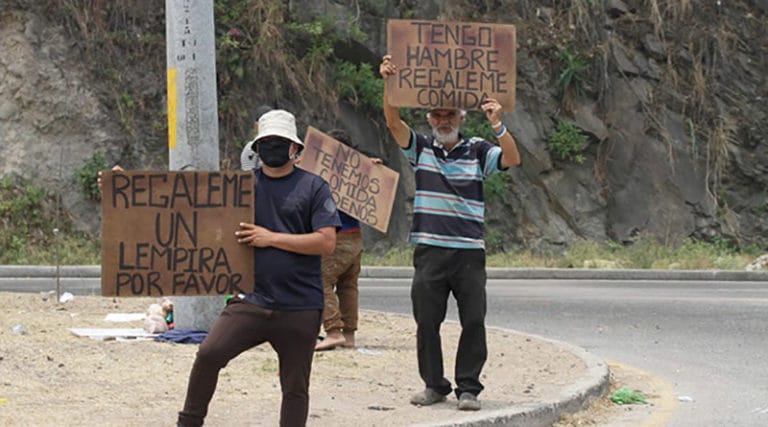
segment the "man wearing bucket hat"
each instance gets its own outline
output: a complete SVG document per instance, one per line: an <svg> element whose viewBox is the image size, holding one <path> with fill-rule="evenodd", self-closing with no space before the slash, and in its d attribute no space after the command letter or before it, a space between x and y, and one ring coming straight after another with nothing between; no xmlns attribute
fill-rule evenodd
<svg viewBox="0 0 768 427"><path fill-rule="evenodd" d="M256 138L245 144L242 150L240 160L241 170L250 171L261 167L261 162L256 152L256 148L254 145ZM262 115L274 109L267 105L262 105L256 109L256 117L253 128L256 135L258 135L258 121Z"/></svg>
<svg viewBox="0 0 768 427"><path fill-rule="evenodd" d="M242 352L268 341L278 355L282 396L280 426L303 426L306 422L309 405L309 380L316 339L320 326L323 307L323 286L321 276L321 257L333 253L337 230L341 225L330 189L321 177L294 167L295 159L304 145L297 136L294 116L283 110L273 110L260 116L255 146L263 165L255 172L255 223L241 223L241 229L235 233L239 243L254 247L255 277L253 291L246 295L241 294L230 300L199 348L191 371L183 410L179 412L178 426L201 426L206 415L209 403L215 391L219 372L232 359Z"/></svg>
<svg viewBox="0 0 768 427"><path fill-rule="evenodd" d="M398 109L389 104L386 81L398 71L390 55L384 55L379 71L384 79L384 112L388 129L415 170L414 218L409 240L416 245L413 255L414 273L411 291L413 313L417 326L417 353L419 372L426 388L411 398L411 404L424 406L442 402L453 391L458 399L458 410L479 410L481 406L476 396L484 389L479 376L487 358L485 319L486 315L483 182L490 174L521 164L514 137L508 132L501 119L502 106L490 97L481 107L495 133L498 145L477 137L468 138L460 133L460 126L465 119L465 111L448 108L434 108L426 116L432 131L431 136L417 133L401 120ZM454 377L456 388L452 389L451 382L444 377L440 327L446 315L447 299L451 293L456 299L462 331L457 350Z"/></svg>

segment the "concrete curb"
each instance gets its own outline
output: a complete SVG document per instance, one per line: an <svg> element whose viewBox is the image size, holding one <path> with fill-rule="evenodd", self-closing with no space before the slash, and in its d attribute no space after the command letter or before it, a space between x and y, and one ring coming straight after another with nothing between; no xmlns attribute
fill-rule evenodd
<svg viewBox="0 0 768 427"><path fill-rule="evenodd" d="M62 266L57 270L56 266L5 265L0 267L0 291L11 292L33 292L55 290L58 282L61 292L68 292L78 295L97 295L101 293L101 266Z"/></svg>
<svg viewBox="0 0 768 427"><path fill-rule="evenodd" d="M602 397L608 392L610 384L608 364L601 358L588 352L584 349L567 343L517 331L503 328L489 327L489 328L529 337L532 339L547 342L557 346L579 357L587 367L587 376L563 388L555 399L534 404L512 405L506 408L489 411L484 410L475 414L458 418L414 425L420 427L475 427L498 426L533 427L547 427L553 425L563 414L576 412L589 404L591 400Z"/></svg>
<svg viewBox="0 0 768 427"><path fill-rule="evenodd" d="M631 280L654 281L699 281L740 282L744 281L768 283L768 271L697 270L614 270L534 268L487 268L488 279L525 280ZM11 265L0 265L0 291L13 292L26 292L55 290L58 282L60 290L79 295L98 295L101 291L100 275L101 267L97 265L61 266L58 270L55 266ZM366 279L410 279L413 274L413 267L389 267L363 266L359 277Z"/></svg>
<svg viewBox="0 0 768 427"><path fill-rule="evenodd" d="M542 268L487 268L488 279L533 280L668 280L680 281L699 280L722 281L768 281L768 271L708 270L647 270L641 269L621 270ZM0 278L57 278L56 266L10 265L0 265ZM368 278L411 278L413 274L413 267L391 267L363 266L359 277ZM60 266L59 271L59 278L100 278L101 267L97 265L81 265L77 266Z"/></svg>
<svg viewBox="0 0 768 427"><path fill-rule="evenodd" d="M57 266L19 265L0 265L0 278L56 278ZM59 271L60 277L73 278L100 278L101 268L99 265L77 265L73 266L60 266Z"/></svg>
<svg viewBox="0 0 768 427"><path fill-rule="evenodd" d="M640 269L622 270L578 269L545 268L487 268L488 279L531 280L601 280L694 281L702 280L721 281L768 281L768 271L705 270L644 270ZM411 278L413 274L413 267L377 267L371 266L362 268L360 277L371 278Z"/></svg>

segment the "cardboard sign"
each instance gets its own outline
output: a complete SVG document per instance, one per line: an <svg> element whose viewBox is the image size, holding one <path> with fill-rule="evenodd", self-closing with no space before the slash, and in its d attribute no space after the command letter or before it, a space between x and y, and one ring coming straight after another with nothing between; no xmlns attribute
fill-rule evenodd
<svg viewBox="0 0 768 427"><path fill-rule="evenodd" d="M338 209L381 232L386 233L390 219L399 177L398 173L382 165L374 164L370 158L347 146L313 127L309 127L305 139L305 146L298 167L321 176L329 185Z"/></svg>
<svg viewBox="0 0 768 427"><path fill-rule="evenodd" d="M183 295L188 296L247 293L252 291L254 270L252 247L238 243L235 234L241 222L254 223L254 199L253 174L249 172L190 171L186 172L144 171L116 172L110 171L102 175L102 296L142 296Z"/></svg>
<svg viewBox="0 0 768 427"><path fill-rule="evenodd" d="M387 31L387 48L393 63L398 67L395 75L389 77L387 86L389 103L394 106L425 108L478 109L487 97L498 99L504 111L513 111L515 103L516 65L516 34L514 25L454 22L407 20L388 20Z"/></svg>

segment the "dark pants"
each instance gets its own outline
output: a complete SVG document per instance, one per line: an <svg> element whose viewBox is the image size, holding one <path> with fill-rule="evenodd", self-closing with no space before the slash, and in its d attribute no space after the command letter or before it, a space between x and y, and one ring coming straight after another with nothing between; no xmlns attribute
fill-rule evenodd
<svg viewBox="0 0 768 427"><path fill-rule="evenodd" d="M184 426L201 426L207 413L208 406L217 385L219 371L232 359L241 353L265 342L269 342L278 355L282 398L280 417L280 426L304 426L308 415L309 401L308 391L312 359L321 320L321 310L297 311L272 311L238 300L232 300L219 317L199 349L190 375L184 409L179 413L178 424Z"/></svg>
<svg viewBox="0 0 768 427"><path fill-rule="evenodd" d="M443 248L425 245L417 245L414 252L414 263L415 271L411 291L411 295L414 317L417 324L417 345L419 372L426 386L445 396L452 391L451 384L444 376L440 329L446 315L448 297L451 292L456 300L462 329L457 351L455 370L456 396L466 391L477 396L483 389L479 376L487 358L485 324L486 306L486 289L485 252L481 249L459 249Z"/></svg>

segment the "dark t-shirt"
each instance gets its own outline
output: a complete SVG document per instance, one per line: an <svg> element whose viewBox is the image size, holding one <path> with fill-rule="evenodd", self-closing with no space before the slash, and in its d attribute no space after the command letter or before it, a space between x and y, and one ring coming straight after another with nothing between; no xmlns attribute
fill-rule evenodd
<svg viewBox="0 0 768 427"><path fill-rule="evenodd" d="M358 220L342 211L338 211L342 226L340 232L349 232L360 231L360 224Z"/></svg>
<svg viewBox="0 0 768 427"><path fill-rule="evenodd" d="M295 234L303 234L310 233L324 227L334 227L338 230L341 225L337 210L327 183L318 176L300 169L295 169L291 174L280 178L270 178L259 170L255 171L255 223L272 231ZM255 271L254 292L246 296L247 301L268 309L292 311L298 310L323 309L323 289L321 273L321 255L303 255L272 247L254 248Z"/></svg>

